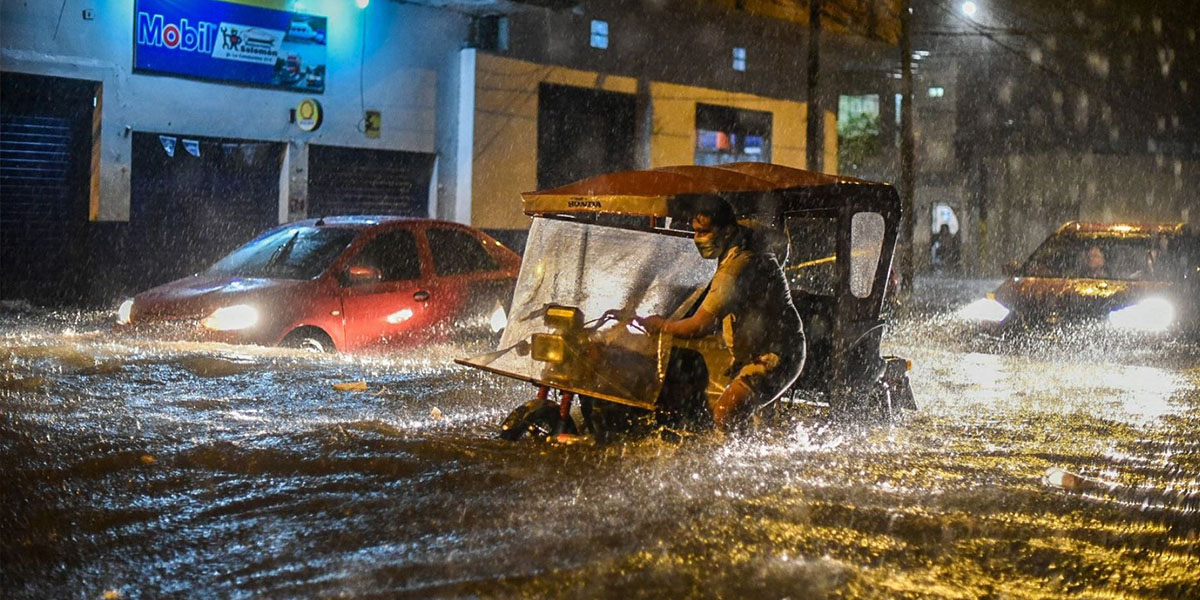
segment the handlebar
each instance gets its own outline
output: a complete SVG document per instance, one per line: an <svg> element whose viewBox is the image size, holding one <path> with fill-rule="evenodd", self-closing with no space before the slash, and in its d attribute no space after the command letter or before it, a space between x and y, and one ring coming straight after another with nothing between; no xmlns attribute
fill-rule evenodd
<svg viewBox="0 0 1200 600"><path fill-rule="evenodd" d="M584 323L584 329L593 331L612 321L623 323L634 328L644 334L649 334L648 330L639 322L638 315L633 311L629 309L608 309L600 317Z"/></svg>

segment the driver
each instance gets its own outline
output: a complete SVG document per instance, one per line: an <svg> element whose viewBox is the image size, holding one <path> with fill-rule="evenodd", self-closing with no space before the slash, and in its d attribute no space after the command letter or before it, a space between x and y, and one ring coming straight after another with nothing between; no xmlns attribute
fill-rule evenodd
<svg viewBox="0 0 1200 600"><path fill-rule="evenodd" d="M765 244L756 244L751 230L739 225L729 204L722 199L710 198L703 201L692 220L695 244L702 257L720 261L704 299L692 316L680 319L669 319L656 315L637 319L650 332L665 332L680 338L704 337L721 324L726 345L732 350L735 360L729 372L736 374L711 409L715 425L723 432L745 422L754 410L775 400L797 379L805 360L805 340L802 322L792 300L784 273L776 257Z"/></svg>
<svg viewBox="0 0 1200 600"><path fill-rule="evenodd" d="M1110 277L1105 255L1102 249L1096 245L1091 245L1084 255L1083 259L1084 265L1083 272L1083 276L1089 278L1105 279Z"/></svg>

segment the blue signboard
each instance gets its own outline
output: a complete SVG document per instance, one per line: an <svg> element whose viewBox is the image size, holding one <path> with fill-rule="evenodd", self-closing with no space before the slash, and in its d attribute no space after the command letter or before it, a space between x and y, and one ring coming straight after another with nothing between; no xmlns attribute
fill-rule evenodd
<svg viewBox="0 0 1200 600"><path fill-rule="evenodd" d="M234 82L313 93L322 93L325 87L327 18L213 0L137 0L135 9L134 36L134 70Z"/></svg>

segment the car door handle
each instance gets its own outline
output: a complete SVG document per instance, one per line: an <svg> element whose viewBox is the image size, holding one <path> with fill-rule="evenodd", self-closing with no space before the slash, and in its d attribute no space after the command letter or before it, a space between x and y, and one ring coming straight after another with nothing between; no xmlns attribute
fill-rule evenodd
<svg viewBox="0 0 1200 600"><path fill-rule="evenodd" d="M413 294L413 299L419 302L423 302L428 300L430 296L429 292L424 290L420 290Z"/></svg>

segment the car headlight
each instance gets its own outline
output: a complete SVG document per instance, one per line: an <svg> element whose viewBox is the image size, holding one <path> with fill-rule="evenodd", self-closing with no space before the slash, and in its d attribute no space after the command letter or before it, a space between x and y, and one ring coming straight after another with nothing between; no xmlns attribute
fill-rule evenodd
<svg viewBox="0 0 1200 600"><path fill-rule="evenodd" d="M982 298L971 303L959 310L958 314L961 318L973 321L979 321L998 322L1004 320L1011 311L992 298L987 298Z"/></svg>
<svg viewBox="0 0 1200 600"><path fill-rule="evenodd" d="M131 321L132 308L134 303L134 299L125 299L119 306L117 310L117 323L123 325L129 324Z"/></svg>
<svg viewBox="0 0 1200 600"><path fill-rule="evenodd" d="M1165 330L1173 324L1175 319L1175 308L1168 300L1161 298L1149 298L1131 306L1112 311L1108 316L1110 324L1119 329L1154 332Z"/></svg>
<svg viewBox="0 0 1200 600"><path fill-rule="evenodd" d="M259 312L255 307L243 304L225 307L216 310L202 321L202 325L209 329L220 331L240 330L252 327L259 321Z"/></svg>

